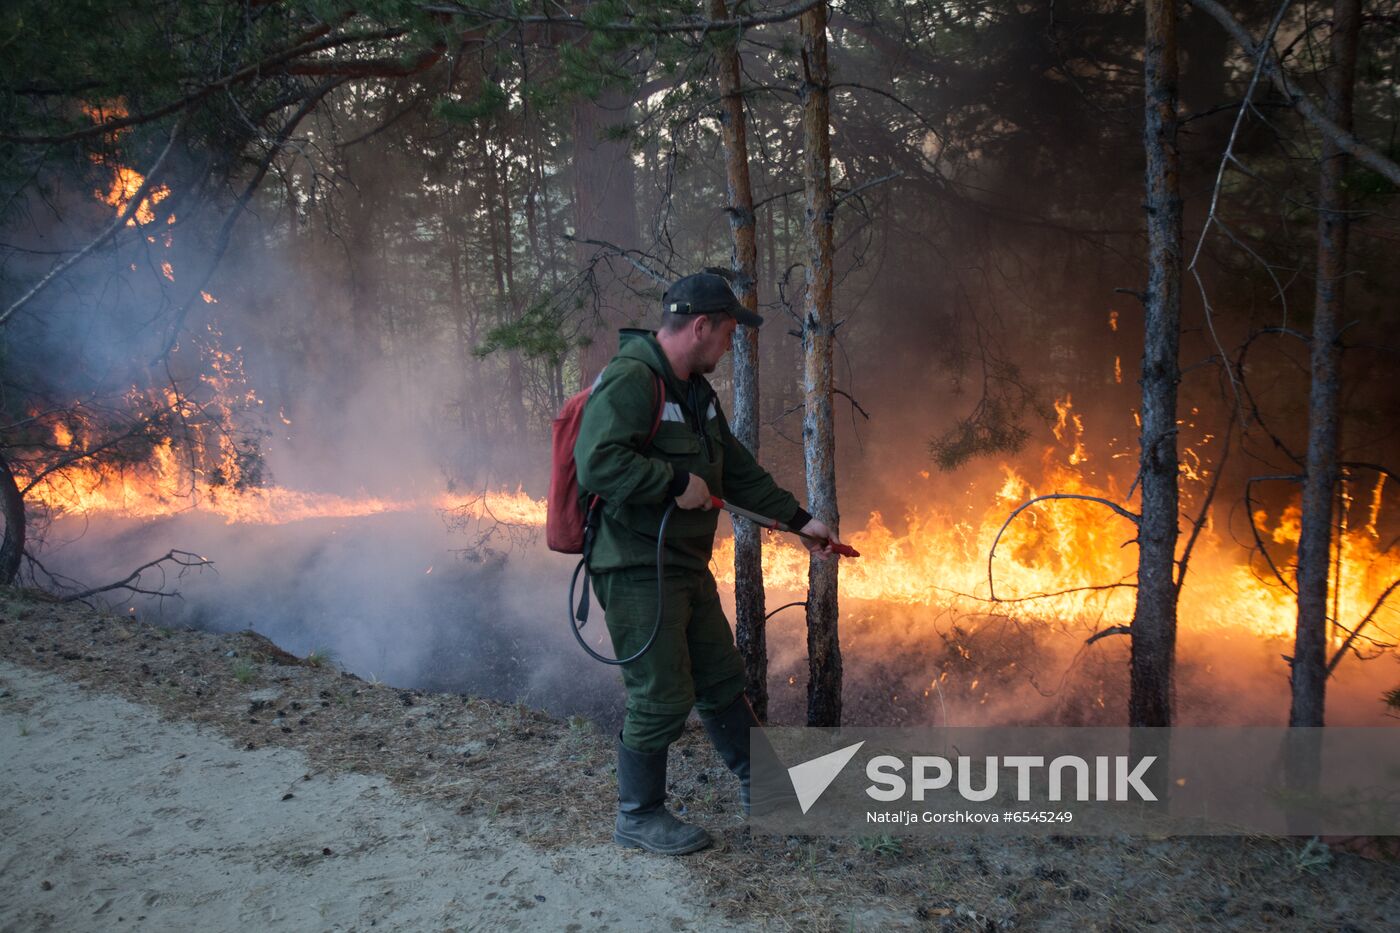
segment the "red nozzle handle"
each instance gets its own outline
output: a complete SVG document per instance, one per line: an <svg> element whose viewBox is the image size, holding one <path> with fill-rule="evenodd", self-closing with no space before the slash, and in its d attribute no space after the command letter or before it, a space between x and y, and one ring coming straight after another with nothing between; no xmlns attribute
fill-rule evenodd
<svg viewBox="0 0 1400 933"><path fill-rule="evenodd" d="M834 553L846 557L857 558L860 556L859 552L849 545L843 544L832 544L831 546Z"/></svg>
<svg viewBox="0 0 1400 933"><path fill-rule="evenodd" d="M723 509L725 505L724 500L716 496L711 496L711 504L714 509Z"/></svg>

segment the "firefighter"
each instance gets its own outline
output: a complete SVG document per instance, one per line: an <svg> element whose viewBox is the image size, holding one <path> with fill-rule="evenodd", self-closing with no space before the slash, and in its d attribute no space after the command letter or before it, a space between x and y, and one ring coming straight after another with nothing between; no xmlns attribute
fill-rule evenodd
<svg viewBox="0 0 1400 933"><path fill-rule="evenodd" d="M617 739L619 801L614 839L618 844L673 856L698 851L712 842L705 830L676 819L665 806L667 749L679 736L693 707L723 760L741 781L741 803L749 811L749 728L759 724L744 692L746 674L709 567L718 518L712 495L776 519L811 536L840 544L830 529L803 510L795 497L777 484L732 433L707 378L730 347L736 325L760 326L763 318L741 306L724 277L706 272L681 278L665 292L659 331L622 330L619 351L599 376L585 408L574 452L582 493L599 495L604 503L588 560L593 583L618 658L632 655L646 643L656 622L658 589L663 609L659 632L650 651L622 668L627 695L625 723ZM673 499L676 506L665 531L663 579L657 581L657 536L666 507ZM664 404L654 439L647 444L660 403ZM664 403L656 398L658 374L665 385ZM833 560L831 547L810 546L820 555Z"/></svg>

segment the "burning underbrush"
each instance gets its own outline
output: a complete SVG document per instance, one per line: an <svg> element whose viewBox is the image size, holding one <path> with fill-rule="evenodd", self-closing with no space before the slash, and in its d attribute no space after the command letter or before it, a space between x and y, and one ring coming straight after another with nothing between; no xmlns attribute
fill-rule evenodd
<svg viewBox="0 0 1400 933"><path fill-rule="evenodd" d="M1129 649L1127 637L1115 637L1088 644L1081 635L1050 624L1029 624L1001 616L967 618L938 627L928 625L921 613L879 605L848 604L840 620L843 661L843 721L864 725L1123 725L1127 718ZM1291 640L1262 637L1238 629L1215 632L1182 631L1178 641L1177 680L1178 714L1181 725L1282 725L1286 720L1289 703L1288 668L1283 658L1292 648ZM799 608L775 616L769 630L771 718L780 723L805 721L807 675L804 621ZM1387 657L1364 664L1354 660L1340 666L1329 685L1327 718L1332 725L1390 725L1381 696L1400 680L1400 666Z"/></svg>
<svg viewBox="0 0 1400 933"><path fill-rule="evenodd" d="M193 513L146 522L93 518L61 549L58 564L89 579L115 578L131 558L179 540L216 559L215 568L168 582L183 598L132 597L119 607L132 615L214 631L256 629L299 655L316 654L364 677L408 688L463 691L536 705L560 715L583 714L607 729L617 723L623 705L615 671L586 659L566 631L565 592L572 559L545 551L529 525L502 525L489 497L467 510L443 511L430 508L273 524L231 524L216 514ZM1099 614L1073 623L1036 613L1032 603L1004 607L978 602L974 612L952 601L927 606L846 597L841 624L846 722L862 724L1120 724L1127 706L1128 639L1120 634L1086 642L1115 618ZM1279 724L1287 713L1287 639L1236 626L1210 628L1184 623L1177 656L1181 721L1191 724ZM769 626L771 712L775 721L794 723L806 719L805 617L798 606L775 614ZM1396 681L1397 665L1384 657L1366 664L1350 658L1340 666L1329 688L1329 720L1336 724L1381 724L1386 711L1379 698ZM770 607L802 597L770 586ZM593 638L604 633L595 610Z"/></svg>
<svg viewBox="0 0 1400 933"><path fill-rule="evenodd" d="M240 434L224 429L262 411L261 399L246 386L237 352L224 353L215 330L203 345L203 391L164 400L180 428L146 441L146 457L92 457L48 473L29 472L30 498L44 528L44 574L88 580L120 579L137 561L175 546L211 559L216 570L145 585L123 607L129 612L211 630L254 628L299 653L330 651L348 670L407 687L465 690L613 722L620 707L614 673L585 659L568 636L565 597L571 559L547 553L537 540L546 506L519 487L448 491L446 483L400 473L390 491L355 495L297 490L274 484L266 453L278 453L273 429ZM1123 722L1135 560L1130 485L1104 469L1086 449L1083 420L1064 398L1054 440L1035 463L1001 464L953 495L934 494L901 510L875 511L844 535L863 555L842 564L841 583L846 719L859 724L1114 724ZM1290 560L1298 529L1296 504L1251 504L1246 533L1199 507L1215 477L1203 458L1188 446L1183 477L1183 545L1192 547L1180 608L1178 695L1183 723L1277 724L1287 706L1287 665L1295 617ZM1395 609L1376 602L1400 570L1400 557L1385 547L1384 478L1352 482L1335 559L1337 590L1332 650L1383 655L1400 625ZM805 637L801 607L778 613L769 627L774 717L794 723L805 718ZM1391 658L1367 664L1345 657L1330 688L1329 722L1374 724L1397 673ZM765 541L764 568L770 608L802 599L809 557L793 539L774 536ZM56 418L48 448L60 451L95 445L80 424ZM732 538L718 545L713 568L723 587L732 586ZM291 421L280 411L273 425L289 436ZM607 652L603 626L587 633Z"/></svg>

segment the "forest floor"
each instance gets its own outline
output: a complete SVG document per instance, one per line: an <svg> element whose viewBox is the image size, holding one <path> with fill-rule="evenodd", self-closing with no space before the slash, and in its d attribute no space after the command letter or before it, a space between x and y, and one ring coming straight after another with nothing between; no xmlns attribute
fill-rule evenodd
<svg viewBox="0 0 1400 933"><path fill-rule="evenodd" d="M609 843L616 790L611 739L582 719L560 720L525 707L451 694L426 694L360 680L320 658L297 659L252 632L230 635L168 629L11 589L0 589L0 926L7 930L164 929L823 929L1067 930L1198 929L1390 930L1400 912L1400 865L1284 838L1098 839L1066 837L830 840L750 834L737 810L737 786L695 727L672 750L672 801L717 837L714 848L679 860L620 850Z"/></svg>

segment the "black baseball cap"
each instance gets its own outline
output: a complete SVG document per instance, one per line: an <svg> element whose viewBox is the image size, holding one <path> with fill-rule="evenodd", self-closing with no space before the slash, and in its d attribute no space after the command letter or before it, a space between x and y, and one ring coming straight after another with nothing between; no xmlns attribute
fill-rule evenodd
<svg viewBox="0 0 1400 933"><path fill-rule="evenodd" d="M663 310L668 314L696 314L726 312L740 323L753 327L761 326L764 318L742 306L733 292L728 281L724 276L711 272L701 272L681 278L672 284L663 297Z"/></svg>

